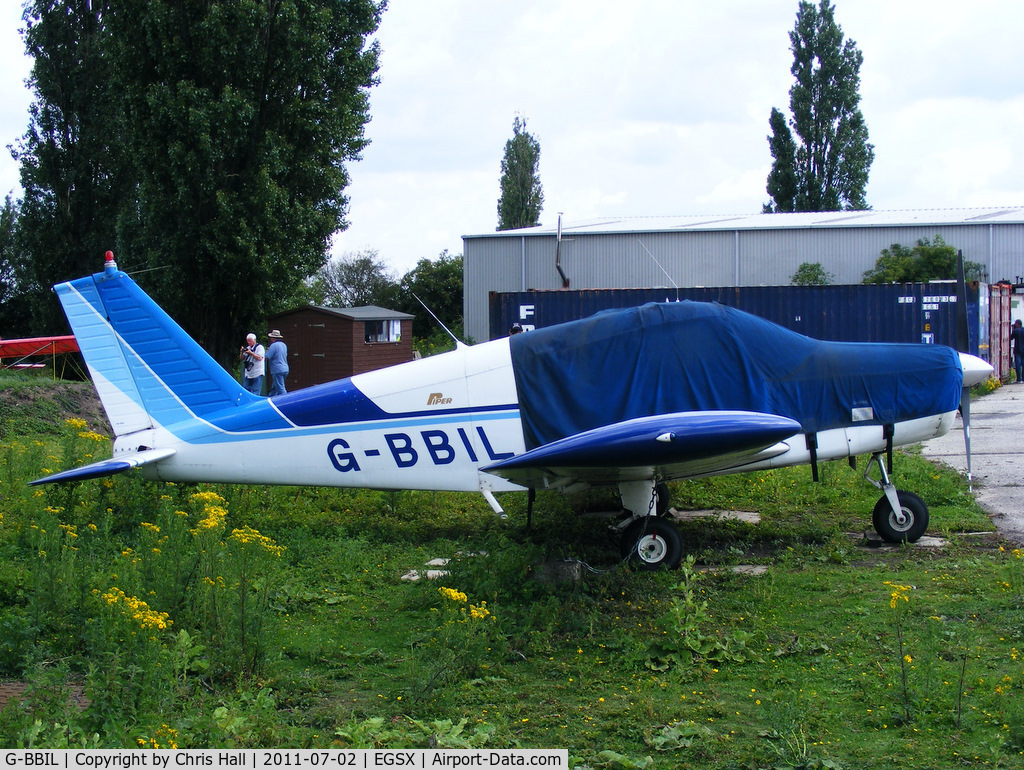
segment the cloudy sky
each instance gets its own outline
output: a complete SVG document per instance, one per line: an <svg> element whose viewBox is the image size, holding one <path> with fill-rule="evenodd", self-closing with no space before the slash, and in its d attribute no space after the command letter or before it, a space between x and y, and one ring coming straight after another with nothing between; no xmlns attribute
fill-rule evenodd
<svg viewBox="0 0 1024 770"><path fill-rule="evenodd" d="M379 85L371 93L370 145L351 169L349 229L335 238L336 255L373 248L400 275L422 258L463 251L461 235L494 232L502 155L516 115L522 116L541 147L540 175L545 197L542 224L607 216L740 214L760 211L771 161L766 138L771 107L788 110L791 56L788 37L799 4L794 0L649 0L392 0L377 36L383 51ZM1024 196L1024 5L1008 0L900 0L835 0L837 22L863 53L861 104L876 154L867 192L868 203L877 210L1023 204ZM6 147L24 133L30 96L23 86L30 64L21 53L19 0L1 0L0 141ZM0 194L17 189L17 169L6 152L0 160Z"/></svg>

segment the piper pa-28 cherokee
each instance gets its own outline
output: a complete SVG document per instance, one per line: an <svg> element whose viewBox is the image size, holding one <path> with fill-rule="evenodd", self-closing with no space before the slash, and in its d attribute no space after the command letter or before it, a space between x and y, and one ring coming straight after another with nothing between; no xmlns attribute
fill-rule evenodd
<svg viewBox="0 0 1024 770"><path fill-rule="evenodd" d="M894 488L881 457L895 446L914 443L948 432L968 387L987 379L993 369L979 358L936 345L822 342L725 306L687 301L603 312L586 319L457 349L450 352L265 399L248 393L116 265L108 251L104 272L55 286L115 434L112 458L48 476L32 484L101 477L136 467L153 480L481 492L499 514L498 491L557 489L568 492L616 484L627 515L620 524L623 556L648 569L678 566L683 545L677 529L661 515L667 507L665 481L805 464L871 454L864 478L885 492L873 511L874 527L886 541L916 541L928 527L928 509L918 496ZM868 475L877 464L881 481Z"/></svg>

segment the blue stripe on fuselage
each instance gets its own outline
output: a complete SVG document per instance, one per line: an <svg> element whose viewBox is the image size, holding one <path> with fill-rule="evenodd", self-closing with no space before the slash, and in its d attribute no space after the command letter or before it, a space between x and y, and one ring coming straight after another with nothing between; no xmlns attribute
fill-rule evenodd
<svg viewBox="0 0 1024 770"><path fill-rule="evenodd" d="M469 408L392 413L386 412L359 390L349 378L315 386L251 404L234 408L196 420L189 420L165 427L180 439L189 443L212 443L280 437L283 432L291 436L315 435L325 432L349 432L370 429L390 429L428 425L519 418L518 404L508 404Z"/></svg>

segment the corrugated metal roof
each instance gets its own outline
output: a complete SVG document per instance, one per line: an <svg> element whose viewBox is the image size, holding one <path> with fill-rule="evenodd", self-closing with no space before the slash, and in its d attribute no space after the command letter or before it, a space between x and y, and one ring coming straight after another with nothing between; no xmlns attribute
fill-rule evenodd
<svg viewBox="0 0 1024 770"><path fill-rule="evenodd" d="M562 217L562 235L645 232L717 231L784 229L823 229L828 228L963 225L996 223L1005 224L1024 224L1024 206L1011 207L963 208L912 210L815 212L737 215L607 217L576 221ZM466 239L557 235L557 227L538 226L529 228L462 236Z"/></svg>

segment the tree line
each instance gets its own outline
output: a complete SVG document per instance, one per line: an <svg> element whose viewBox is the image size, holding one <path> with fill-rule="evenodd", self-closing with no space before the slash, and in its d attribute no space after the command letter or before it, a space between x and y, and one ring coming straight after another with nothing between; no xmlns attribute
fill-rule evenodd
<svg viewBox="0 0 1024 770"><path fill-rule="evenodd" d="M390 269L375 249L344 255L331 261L320 270L309 284L309 299L314 304L329 307L353 307L374 305L413 314L413 346L423 355L454 348L454 340L435 322L435 316L458 340L463 341L463 257L443 251L435 260L421 258L415 267L400 277Z"/></svg>

